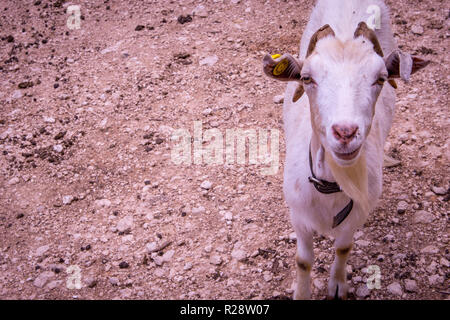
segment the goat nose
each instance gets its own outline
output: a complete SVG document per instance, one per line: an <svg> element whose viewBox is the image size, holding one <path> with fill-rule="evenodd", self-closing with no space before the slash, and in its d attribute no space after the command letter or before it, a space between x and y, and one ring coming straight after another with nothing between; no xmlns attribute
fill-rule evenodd
<svg viewBox="0 0 450 320"><path fill-rule="evenodd" d="M336 124L332 126L332 128L334 137L340 142L345 144L350 142L356 135L358 131L359 127L356 125L350 125Z"/></svg>

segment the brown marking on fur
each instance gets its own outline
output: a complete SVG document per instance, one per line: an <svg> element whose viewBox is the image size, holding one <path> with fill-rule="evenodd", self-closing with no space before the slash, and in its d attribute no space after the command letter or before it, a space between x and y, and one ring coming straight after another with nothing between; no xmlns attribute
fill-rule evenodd
<svg viewBox="0 0 450 320"><path fill-rule="evenodd" d="M296 262L298 269L304 272L310 272L311 268L311 266L307 263L303 261L301 261L299 257L296 254Z"/></svg>
<svg viewBox="0 0 450 320"><path fill-rule="evenodd" d="M373 44L375 52L382 57L384 56L381 46L375 33L372 29L369 28L365 22L360 22L354 34L354 38L358 38L356 37L362 36L369 40Z"/></svg>
<svg viewBox="0 0 450 320"><path fill-rule="evenodd" d="M346 248L337 248L336 251L337 255L343 257L341 256L345 256L348 255L350 251L352 248L352 246L350 246Z"/></svg>
<svg viewBox="0 0 450 320"><path fill-rule="evenodd" d="M392 79L389 79L388 82L394 89L397 89L398 87L396 81Z"/></svg>
<svg viewBox="0 0 450 320"><path fill-rule="evenodd" d="M332 28L327 24L323 26L318 30L317 30L311 38L308 48L306 57L308 57L312 54L315 49L317 42L323 38L332 35L334 38L335 34Z"/></svg>
<svg viewBox="0 0 450 320"><path fill-rule="evenodd" d="M293 101L294 103L298 101L304 93L304 89L302 84L300 82L297 86L296 90L293 97Z"/></svg>

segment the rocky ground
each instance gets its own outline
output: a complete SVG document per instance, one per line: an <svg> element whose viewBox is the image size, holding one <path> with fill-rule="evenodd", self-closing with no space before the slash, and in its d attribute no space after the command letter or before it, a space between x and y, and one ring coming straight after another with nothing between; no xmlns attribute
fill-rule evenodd
<svg viewBox="0 0 450 320"><path fill-rule="evenodd" d="M296 52L314 1L241 1L237 0L181 1L31 1L2 0L0 4L0 191L0 299L290 299L294 274L295 242L282 193L284 146L280 106L273 98L283 92L285 86L262 76L261 59L266 52ZM449 5L447 1L389 0L396 39L404 50L434 61L408 84L399 84L398 113L385 151L402 165L385 170L383 198L363 229L358 232L349 264L352 299L449 299L449 159L449 55ZM175 165L171 160L173 129L184 128L193 133L194 121L202 121L203 130L215 128L224 133L227 128L280 129L280 169L276 175L260 175L261 165ZM324 299L332 255L332 240L316 236L313 297ZM80 29L69 29L66 10L71 3L81 6ZM366 285L371 265L381 268L381 289L368 290Z"/></svg>

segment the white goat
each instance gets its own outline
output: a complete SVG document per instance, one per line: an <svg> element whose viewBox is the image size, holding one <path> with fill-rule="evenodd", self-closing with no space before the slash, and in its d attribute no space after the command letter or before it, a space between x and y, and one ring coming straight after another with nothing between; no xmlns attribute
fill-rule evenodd
<svg viewBox="0 0 450 320"><path fill-rule="evenodd" d="M428 62L401 52L397 47L391 31L388 9L382 0L319 0L303 35L298 60L287 54L283 55L265 56L263 63L265 73L276 80L289 81L284 100L284 117L286 144L286 159L284 177L284 194L290 208L291 220L297 236L297 282L294 299L307 299L311 298L310 273L314 257L312 240L314 231L335 238L336 257L332 266L328 290L328 298L346 298L348 289L346 278L346 265L352 245L354 232L363 225L381 194L382 186L383 147L391 126L395 108L395 77L408 81L411 74L426 66ZM380 29L371 30L365 22L369 20L368 7L376 4L380 10Z"/></svg>

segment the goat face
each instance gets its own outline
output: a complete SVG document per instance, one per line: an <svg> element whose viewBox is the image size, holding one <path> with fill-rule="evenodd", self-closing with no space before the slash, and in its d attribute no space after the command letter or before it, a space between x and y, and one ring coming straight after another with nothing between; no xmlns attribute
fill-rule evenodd
<svg viewBox="0 0 450 320"><path fill-rule="evenodd" d="M364 143L370 131L375 112L375 106L378 98L384 86L395 84L392 79L401 77L405 81L409 80L409 76L427 65L429 62L403 53L397 50L385 58L375 33L362 21L358 26L352 39L342 41L336 37L330 26L326 25L319 29L311 38L306 59L300 61L287 54L273 56L267 55L263 60L264 72L270 77L283 81L298 81L298 87L293 100L297 101L305 91L308 97L311 111L311 124L325 149L332 155L336 163L341 166L352 166L357 160Z"/></svg>
<svg viewBox="0 0 450 320"><path fill-rule="evenodd" d="M344 43L333 37L328 37L318 43L313 53L304 61L301 72L301 80L305 91L309 99L312 125L323 146L333 157L337 164L344 166L352 165L358 158L361 148L370 130L375 111L375 105L378 97L388 77L388 72L382 57L375 53L371 44L363 38L353 39Z"/></svg>

